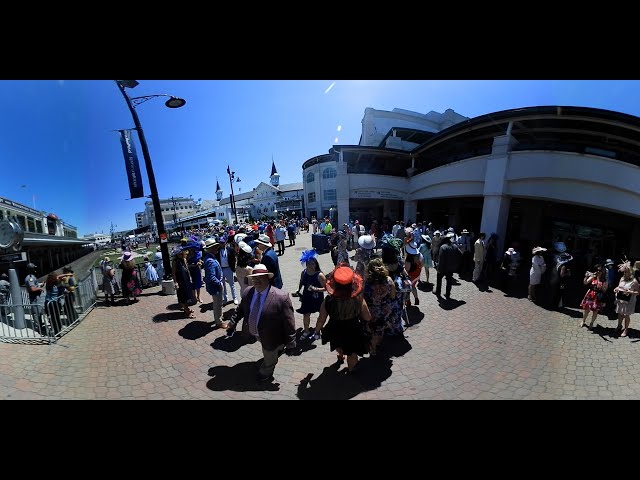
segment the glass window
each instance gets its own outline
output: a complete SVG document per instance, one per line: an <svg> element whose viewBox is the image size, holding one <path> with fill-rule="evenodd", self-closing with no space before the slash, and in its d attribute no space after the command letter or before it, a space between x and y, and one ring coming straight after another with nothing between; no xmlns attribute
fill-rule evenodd
<svg viewBox="0 0 640 480"><path fill-rule="evenodd" d="M324 200L327 201L332 201L336 200L336 189L327 189L329 190L324 190L323 195Z"/></svg>
<svg viewBox="0 0 640 480"><path fill-rule="evenodd" d="M323 179L327 179L334 178L337 176L337 172L335 168L328 168L323 171Z"/></svg>
<svg viewBox="0 0 640 480"><path fill-rule="evenodd" d="M308 201L309 203L313 203L316 202L316 196L315 192L312 192L308 194Z"/></svg>
<svg viewBox="0 0 640 480"><path fill-rule="evenodd" d="M307 183L312 183L313 181L314 183L315 177L314 173L309 173L306 178L307 178Z"/></svg>

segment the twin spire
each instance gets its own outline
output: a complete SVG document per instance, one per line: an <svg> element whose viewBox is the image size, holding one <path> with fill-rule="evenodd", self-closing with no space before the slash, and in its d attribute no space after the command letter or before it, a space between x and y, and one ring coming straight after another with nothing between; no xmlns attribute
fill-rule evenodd
<svg viewBox="0 0 640 480"><path fill-rule="evenodd" d="M270 182L273 186L277 187L279 184L279 179L280 175L278 173L272 155L272 166L270 178ZM218 202L222 199L223 193L218 180L216 180L216 191L215 191Z"/></svg>

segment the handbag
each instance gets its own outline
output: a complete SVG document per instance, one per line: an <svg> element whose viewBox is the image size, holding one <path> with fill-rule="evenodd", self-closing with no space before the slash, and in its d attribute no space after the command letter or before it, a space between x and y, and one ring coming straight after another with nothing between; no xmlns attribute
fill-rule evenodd
<svg viewBox="0 0 640 480"><path fill-rule="evenodd" d="M622 292L618 291L616 295L616 297L618 300L625 301L629 302L631 298L631 294L626 294Z"/></svg>

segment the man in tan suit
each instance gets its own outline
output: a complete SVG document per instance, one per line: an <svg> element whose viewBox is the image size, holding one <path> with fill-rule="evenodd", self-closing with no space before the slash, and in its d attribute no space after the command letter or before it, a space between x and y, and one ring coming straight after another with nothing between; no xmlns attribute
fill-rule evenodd
<svg viewBox="0 0 640 480"><path fill-rule="evenodd" d="M284 349L292 349L296 348L294 310L288 293L270 285L270 279L275 275L268 271L264 264L257 264L253 269L252 274L247 276L253 284L246 292L230 321L223 325L227 330L228 335L233 335L237 324L241 319L245 319L242 328L243 335L255 338L261 342L264 358L259 370L257 378L259 382L269 382L273 380L273 375L280 352Z"/></svg>

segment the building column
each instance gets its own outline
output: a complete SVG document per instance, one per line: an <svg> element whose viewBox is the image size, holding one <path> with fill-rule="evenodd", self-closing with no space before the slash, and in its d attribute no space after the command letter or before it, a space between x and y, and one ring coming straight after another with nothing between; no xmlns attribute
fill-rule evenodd
<svg viewBox="0 0 640 480"><path fill-rule="evenodd" d="M492 232L498 234L497 249L499 256L504 252L504 242L509 212L511 198L504 194L507 190L507 174L511 148L518 141L510 135L511 127L509 127L507 134L495 137L493 143L491 155L487 159L484 188L484 200L481 224L481 231L490 236Z"/></svg>
<svg viewBox="0 0 640 480"><path fill-rule="evenodd" d="M415 222L416 218L417 206L417 201L413 200L406 200L404 203L404 209L403 216L405 225L410 225Z"/></svg>
<svg viewBox="0 0 640 480"><path fill-rule="evenodd" d="M488 239L493 232L498 235L497 247L498 257L499 259L504 251L504 241L506 230L511 198L506 196L491 195L484 197L484 201L480 231L485 233Z"/></svg>
<svg viewBox="0 0 640 480"><path fill-rule="evenodd" d="M336 165L337 176L336 181L336 194L338 214L337 219L338 224L333 226L337 229L336 230L340 229L342 225L349 222L350 207L349 203L350 193L350 185L349 176L347 172L347 162L339 161Z"/></svg>

